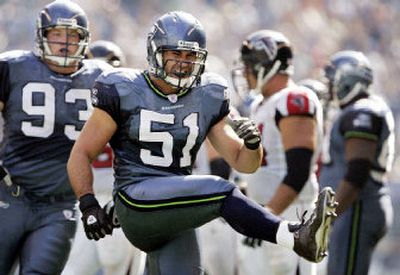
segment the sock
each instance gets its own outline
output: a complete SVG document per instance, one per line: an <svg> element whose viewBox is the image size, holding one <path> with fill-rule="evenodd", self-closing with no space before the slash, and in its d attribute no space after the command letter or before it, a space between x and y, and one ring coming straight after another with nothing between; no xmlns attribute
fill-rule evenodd
<svg viewBox="0 0 400 275"><path fill-rule="evenodd" d="M281 219L266 210L266 209L242 194L238 188L234 188L231 194L228 195L221 207L221 215L228 223L233 228L240 233L249 237L261 239L272 243L276 243L276 236Z"/></svg>
<svg viewBox="0 0 400 275"><path fill-rule="evenodd" d="M294 245L294 238L293 233L289 231L288 222L289 221L282 221L279 226L276 237L277 243L278 244L282 246L286 247L290 249L293 249Z"/></svg>

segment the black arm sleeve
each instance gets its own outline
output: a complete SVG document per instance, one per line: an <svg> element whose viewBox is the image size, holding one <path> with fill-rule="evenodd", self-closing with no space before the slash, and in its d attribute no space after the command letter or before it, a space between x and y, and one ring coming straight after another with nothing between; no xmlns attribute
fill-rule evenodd
<svg viewBox="0 0 400 275"><path fill-rule="evenodd" d="M231 172L231 168L227 162L222 158L219 158L219 157L210 161L210 171L212 175L214 175L222 177L224 179L228 180Z"/></svg>
<svg viewBox="0 0 400 275"><path fill-rule="evenodd" d="M2 61L0 63L0 101L4 103L4 105L7 101L9 96L10 90L9 68L8 62Z"/></svg>
<svg viewBox="0 0 400 275"><path fill-rule="evenodd" d="M284 179L283 178L283 183L289 186L293 189L298 193L302 190L309 177L311 167L311 161L313 153L312 149L304 148L292 148L285 152L286 157L287 169L287 173Z"/></svg>
<svg viewBox="0 0 400 275"><path fill-rule="evenodd" d="M345 176L345 180L351 184L359 188L363 188L368 179L370 170L371 168L371 163L369 160L365 159L351 159L348 163L347 167L347 171Z"/></svg>

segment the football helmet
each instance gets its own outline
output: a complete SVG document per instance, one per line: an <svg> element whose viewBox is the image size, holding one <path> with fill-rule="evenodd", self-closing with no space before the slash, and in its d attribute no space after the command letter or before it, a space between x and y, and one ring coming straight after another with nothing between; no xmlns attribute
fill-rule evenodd
<svg viewBox="0 0 400 275"><path fill-rule="evenodd" d="M44 7L44 8L38 15L36 29L36 43L37 53L42 59L51 61L56 65L63 67L73 66L78 60L78 62L84 58L85 54L90 38L88 27L88 20L86 15L79 5L71 1L63 0L56 0ZM73 54L66 52L64 56L60 56L53 53L52 52L48 44L57 43L48 40L46 36L48 31L54 28L62 28L76 30L79 34L80 40L77 44L79 49ZM74 43L67 41L66 45L70 45Z"/></svg>
<svg viewBox="0 0 400 275"><path fill-rule="evenodd" d="M207 54L206 45L206 38L204 29L200 22L192 15L181 11L174 11L163 15L155 22L150 33L148 34L147 43L147 58L150 68L151 73L162 79L169 84L180 89L187 89L191 87L199 81L201 75L204 71ZM164 60L163 52L167 50L182 51L189 51L194 53L196 57L195 62L185 61L180 61L180 67L184 63L189 63L192 67L191 72L183 74L180 76L170 76L165 70L165 66L169 60Z"/></svg>
<svg viewBox="0 0 400 275"><path fill-rule="evenodd" d="M250 71L257 79L256 91L260 92L263 85L266 83L277 73L291 75L293 74L293 67L292 63L293 53L289 40L280 32L269 30L259 30L249 35L243 42L240 51L241 56L240 58L246 68L250 69Z"/></svg>
<svg viewBox="0 0 400 275"><path fill-rule="evenodd" d="M361 96L369 95L369 87L373 80L373 73L368 59L362 52L356 51L339 51L330 58L329 64L324 67L324 74L328 82L329 89L335 99L337 99L340 106L342 107L350 103L355 99Z"/></svg>
<svg viewBox="0 0 400 275"><path fill-rule="evenodd" d="M97 59L101 59L105 61L114 67L120 67L124 65L125 63L125 57L120 47L114 43L110 41L102 40L97 40L99 41L92 42L89 46L87 56L87 58L91 59L95 58Z"/></svg>
<svg viewBox="0 0 400 275"><path fill-rule="evenodd" d="M303 86L308 88L314 92L317 96L321 103L323 107L326 107L331 99L331 96L328 90L328 88L326 84L318 80L309 78L308 79L304 79L299 81L298 84L299 86Z"/></svg>

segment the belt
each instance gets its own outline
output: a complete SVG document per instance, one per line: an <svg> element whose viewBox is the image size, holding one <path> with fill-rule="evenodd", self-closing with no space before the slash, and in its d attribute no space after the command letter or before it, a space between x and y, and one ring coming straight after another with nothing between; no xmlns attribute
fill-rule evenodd
<svg viewBox="0 0 400 275"><path fill-rule="evenodd" d="M8 172L5 168L0 165L0 182L2 179L7 186L7 187L12 188L11 192L12 196L17 197L21 196L22 194L31 201L45 203L51 203L63 201L76 200L76 198L74 194L63 194L49 195L39 196L35 194L28 192L27 192L19 185L15 184L12 182Z"/></svg>
<svg viewBox="0 0 400 275"><path fill-rule="evenodd" d="M0 165L0 180L3 180L4 181L6 185L10 187L12 184L12 182L10 176L8 172L4 167Z"/></svg>
<svg viewBox="0 0 400 275"><path fill-rule="evenodd" d="M76 199L75 195L71 194L60 194L52 195L38 196L38 195L27 192L24 192L25 197L29 199L30 201L44 203L50 203L59 202L63 201L76 200Z"/></svg>

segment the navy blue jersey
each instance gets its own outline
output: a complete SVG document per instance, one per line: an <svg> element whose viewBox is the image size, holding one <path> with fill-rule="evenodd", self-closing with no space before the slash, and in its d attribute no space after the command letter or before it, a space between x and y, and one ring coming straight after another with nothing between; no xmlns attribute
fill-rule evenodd
<svg viewBox="0 0 400 275"><path fill-rule="evenodd" d="M321 171L320 180L322 184L337 187L347 170L347 162L345 158L345 140L348 138L359 138L371 140L377 142L377 150L375 158L373 162L368 182L364 188L363 193L368 194L370 190L385 183L386 177L391 168L394 156L394 145L395 141L394 134L394 119L391 111L387 105L380 97L374 96L368 98L362 99L343 109L340 115L333 125L330 135L330 148L329 150L331 162L324 164Z"/></svg>
<svg viewBox="0 0 400 275"><path fill-rule="evenodd" d="M78 71L70 75L63 75L53 72L36 56L32 52L22 51L12 51L0 54L0 101L4 103L3 115L5 120L4 131L4 138L0 154L4 165L11 175L13 182L23 187L26 191L41 195L64 193L72 193L67 174L66 165L73 144L92 110L90 95L90 91L96 78L102 71L111 67L103 61L85 60Z"/></svg>
<svg viewBox="0 0 400 275"><path fill-rule="evenodd" d="M193 164L200 146L206 137L210 128L229 113L229 102L226 81L218 75L208 73L203 75L201 84L190 90L180 94L164 95L153 86L145 72L123 69L104 74L97 79L92 95L93 105L104 110L114 119L118 126L116 134L112 137L110 142L115 154L114 166L116 177L116 183L120 186L141 180L150 176L160 176L187 175L191 173Z"/></svg>

